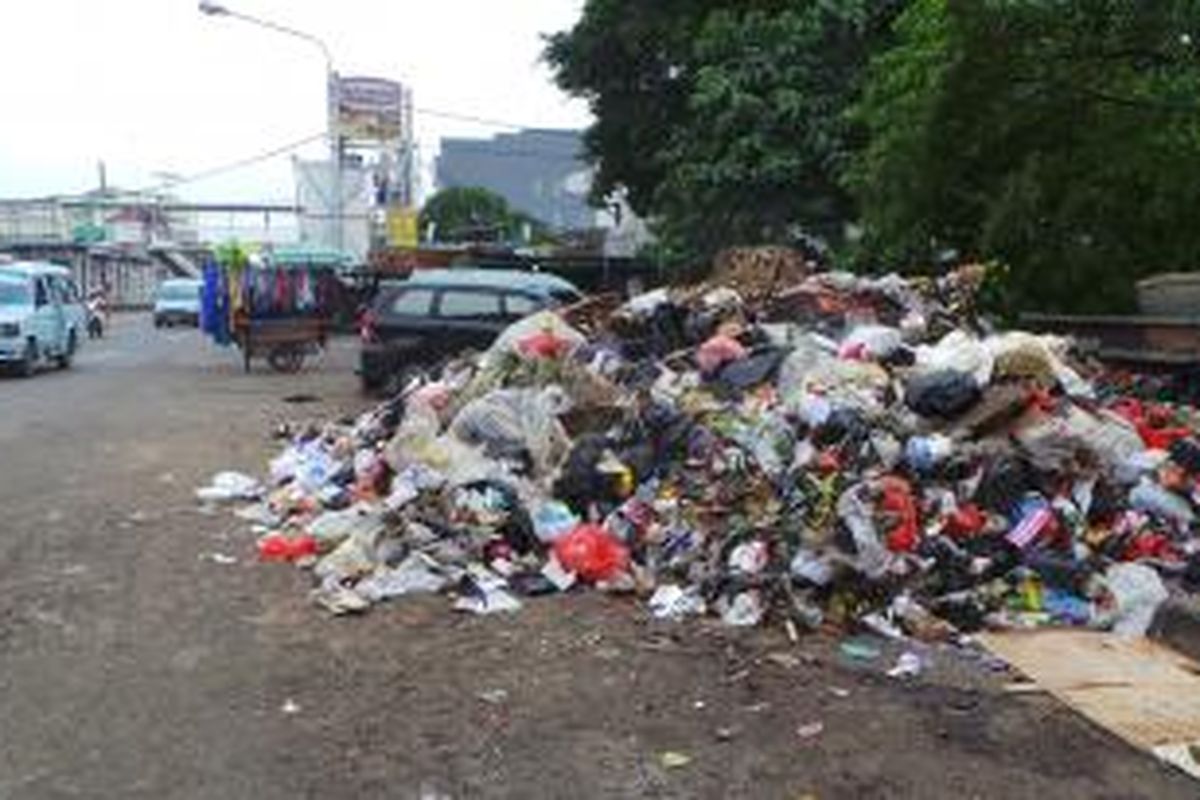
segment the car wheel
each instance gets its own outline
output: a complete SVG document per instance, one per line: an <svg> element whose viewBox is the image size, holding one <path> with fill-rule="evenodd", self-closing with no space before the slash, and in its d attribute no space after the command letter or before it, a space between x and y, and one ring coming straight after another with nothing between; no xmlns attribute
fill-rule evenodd
<svg viewBox="0 0 1200 800"><path fill-rule="evenodd" d="M38 348L35 340L31 339L27 343L23 358L17 365L17 374L22 377L27 378L31 377L35 374L38 358Z"/></svg>
<svg viewBox="0 0 1200 800"><path fill-rule="evenodd" d="M66 351L57 358L57 363L60 368L65 370L71 367L77 348L77 336L74 330L69 333Z"/></svg>

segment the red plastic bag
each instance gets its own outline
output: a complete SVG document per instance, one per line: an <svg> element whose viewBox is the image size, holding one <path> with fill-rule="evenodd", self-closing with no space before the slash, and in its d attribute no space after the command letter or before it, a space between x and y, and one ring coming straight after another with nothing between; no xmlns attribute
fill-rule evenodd
<svg viewBox="0 0 1200 800"><path fill-rule="evenodd" d="M295 537L288 537L281 534L270 534L259 540L257 545L260 559L264 561L293 561L308 556L315 556L318 552L316 539L309 535L303 535Z"/></svg>
<svg viewBox="0 0 1200 800"><path fill-rule="evenodd" d="M1150 449L1167 450L1176 441L1187 437L1191 434L1187 427L1171 427L1172 415L1169 410L1159 406L1146 406L1137 399L1125 398L1114 404L1111 409L1134 425L1144 444Z"/></svg>
<svg viewBox="0 0 1200 800"><path fill-rule="evenodd" d="M963 504L950 513L945 521L945 532L954 539L965 539L973 537L983 530L987 521L986 517L977 505L971 504Z"/></svg>
<svg viewBox="0 0 1200 800"><path fill-rule="evenodd" d="M893 552L911 552L915 550L919 541L919 522L915 503L909 483L901 478L887 477L881 480L882 496L879 502L879 508L882 512L899 517L899 523L887 534L887 548Z"/></svg>
<svg viewBox="0 0 1200 800"><path fill-rule="evenodd" d="M706 341L699 349L696 356L701 372L707 375L712 375L727 363L741 360L747 357L748 353L745 347L735 339L729 336L719 334Z"/></svg>
<svg viewBox="0 0 1200 800"><path fill-rule="evenodd" d="M570 342L548 330L543 330L525 337L517 342L517 350L525 358L553 360L560 359L566 356L570 349Z"/></svg>
<svg viewBox="0 0 1200 800"><path fill-rule="evenodd" d="M577 527L554 542L553 549L554 555L566 571L575 573L581 580L594 583L613 579L627 570L629 562L629 550L605 528L597 525L585 524Z"/></svg>

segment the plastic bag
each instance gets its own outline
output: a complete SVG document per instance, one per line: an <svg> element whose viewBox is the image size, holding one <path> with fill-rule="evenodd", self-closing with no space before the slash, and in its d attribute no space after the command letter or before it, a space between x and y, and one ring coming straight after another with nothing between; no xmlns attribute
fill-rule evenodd
<svg viewBox="0 0 1200 800"><path fill-rule="evenodd" d="M516 612L522 608L522 602L507 590L507 585L503 578L480 566L474 564L468 571L462 582L464 593L453 605L454 610L481 615Z"/></svg>
<svg viewBox="0 0 1200 800"><path fill-rule="evenodd" d="M253 500L262 496L263 488L257 480L241 473L227 471L218 473L212 478L210 485L196 490L195 494L199 500L207 502L225 502L241 500Z"/></svg>
<svg viewBox="0 0 1200 800"><path fill-rule="evenodd" d="M652 615L658 619L677 621L689 616L703 615L706 611L706 603L696 586L685 589L676 585L670 584L659 586L649 600L648 605Z"/></svg>
<svg viewBox="0 0 1200 800"><path fill-rule="evenodd" d="M834 360L836 349L832 342L811 334L806 333L794 337L790 343L794 348L781 365L777 381L777 387L782 398L793 406L808 394L807 383L808 376L823 362Z"/></svg>
<svg viewBox="0 0 1200 800"><path fill-rule="evenodd" d="M1073 470L1081 454L1091 454L1106 469L1115 471L1121 479L1129 473L1126 467L1132 459L1144 452L1144 446L1136 431L1122 419L1108 412L1094 414L1072 405L1061 414L1043 417L1035 424L1022 429L1016 436L1036 467L1048 470Z"/></svg>
<svg viewBox="0 0 1200 800"><path fill-rule="evenodd" d="M860 358L870 360L884 360L904 346L903 335L895 328L878 325L864 325L856 328L841 342L838 355L843 358Z"/></svg>
<svg viewBox="0 0 1200 800"><path fill-rule="evenodd" d="M660 288L633 297L622 307L622 311L635 316L650 315L659 307L670 301L669 291L665 288Z"/></svg>
<svg viewBox="0 0 1200 800"><path fill-rule="evenodd" d="M1129 502L1131 507L1138 510L1146 511L1180 526L1189 526L1195 521L1196 515L1191 505L1186 499L1147 479L1143 478L1130 492Z"/></svg>
<svg viewBox="0 0 1200 800"><path fill-rule="evenodd" d="M731 552L728 559L730 575L746 577L752 577L761 574L767 567L769 560L769 550L767 544L761 540L753 540L737 545Z"/></svg>
<svg viewBox="0 0 1200 800"><path fill-rule="evenodd" d="M543 330L528 335L517 341L516 350L520 355L528 359L558 360L564 358L573 348L572 342L565 338L561 338L552 331Z"/></svg>
<svg viewBox="0 0 1200 800"><path fill-rule="evenodd" d="M1059 354L1065 351L1065 340L1051 336L1040 336L1020 331L1014 331L990 338L983 343L994 359L994 376L1004 378L1031 378L1047 385L1060 384L1069 395L1081 397L1094 397L1094 389L1073 370L1065 364Z"/></svg>
<svg viewBox="0 0 1200 800"><path fill-rule="evenodd" d="M706 375L714 375L722 367L732 362L739 361L747 357L748 352L742 344L732 337L718 334L705 342L697 351L696 359L702 373Z"/></svg>
<svg viewBox="0 0 1200 800"><path fill-rule="evenodd" d="M558 501L549 501L539 506L532 516L532 522L535 534L540 541L549 544L574 530L580 523L579 519L566 504Z"/></svg>
<svg viewBox="0 0 1200 800"><path fill-rule="evenodd" d="M480 364L482 370L488 370L498 366L506 355L519 352L518 343L536 334L549 334L563 343L564 355L572 352L586 342L586 337L568 324L556 313L549 311L543 311L524 318L510 326L501 334L481 359Z"/></svg>
<svg viewBox="0 0 1200 800"><path fill-rule="evenodd" d="M926 474L935 470L949 458L954 453L954 442L948 437L938 434L927 436L914 436L905 443L904 450L904 460L915 471Z"/></svg>
<svg viewBox="0 0 1200 800"><path fill-rule="evenodd" d="M751 627L759 624L766 613L761 594L755 590L749 590L737 594L731 599L722 598L719 607L723 623L733 627Z"/></svg>
<svg viewBox="0 0 1200 800"><path fill-rule="evenodd" d="M1157 572L1148 566L1134 563L1122 563L1111 566L1104 574L1104 584L1112 596L1116 608L1111 611L1113 632L1120 636L1139 637L1146 634L1158 609L1168 598L1169 594Z"/></svg>
<svg viewBox="0 0 1200 800"><path fill-rule="evenodd" d="M362 508L356 507L340 511L327 511L316 518L307 527L307 531L316 541L320 550L325 551L331 550L357 531L363 531L371 535L383 529L383 521L379 515Z"/></svg>
<svg viewBox="0 0 1200 800"><path fill-rule="evenodd" d="M322 580L341 581L357 579L372 572L377 565L375 551L380 529L356 530L339 544L335 549L323 557L314 567L314 574Z"/></svg>
<svg viewBox="0 0 1200 800"><path fill-rule="evenodd" d="M910 379L906 387L905 400L908 407L921 416L945 419L953 419L963 414L978 402L981 397L981 392L972 374L950 370L919 374Z"/></svg>
<svg viewBox="0 0 1200 800"><path fill-rule="evenodd" d="M411 555L394 568L381 566L357 584L354 589L358 594L368 600L375 602L410 594L440 592L448 583L448 579L437 571L439 566L436 561L423 554L417 553Z"/></svg>
<svg viewBox="0 0 1200 800"><path fill-rule="evenodd" d="M872 488L867 482L854 485L841 495L837 504L837 514L850 533L855 545L857 556L855 563L858 570L871 577L877 577L883 574L891 564L892 558L888 551L883 545L873 519L873 510L869 497Z"/></svg>
<svg viewBox="0 0 1200 800"><path fill-rule="evenodd" d="M316 555L318 550L316 540L311 536L305 535L290 537L279 534L271 534L260 539L257 544L260 559L264 561L293 561L310 556Z"/></svg>
<svg viewBox="0 0 1200 800"><path fill-rule="evenodd" d="M971 374L979 386L986 386L991 382L994 365L994 357L988 348L980 341L965 331L956 330L943 337L936 345L918 347L916 353L917 369L922 372L939 372L948 370Z"/></svg>
<svg viewBox="0 0 1200 800"><path fill-rule="evenodd" d="M883 397L891 385L891 378L887 371L875 363L852 361L828 357L820 357L808 362L808 370L797 381L797 373L802 362L793 362L794 354L781 368L779 387L788 409L793 411L810 396L822 396L834 406L852 409L871 415L879 413L884 409Z"/></svg>
<svg viewBox="0 0 1200 800"><path fill-rule="evenodd" d="M570 409L570 401L560 387L552 386L544 389L506 389L496 390L468 404L456 416L449 429L460 441L473 445L482 445L489 454L495 457L514 456L527 452L537 474L546 474L562 460L571 444L558 416Z"/></svg>
<svg viewBox="0 0 1200 800"><path fill-rule="evenodd" d="M593 583L609 581L626 572L629 562L629 550L603 527L595 525L581 525L553 542L553 553L564 569L577 575L582 580Z"/></svg>

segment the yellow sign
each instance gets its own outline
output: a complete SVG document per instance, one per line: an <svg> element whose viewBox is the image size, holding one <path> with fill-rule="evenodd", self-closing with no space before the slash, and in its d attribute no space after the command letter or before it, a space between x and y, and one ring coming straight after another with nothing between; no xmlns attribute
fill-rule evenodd
<svg viewBox="0 0 1200 800"><path fill-rule="evenodd" d="M396 248L416 248L419 244L419 214L415 208L394 208L387 211L387 221L388 241L390 246Z"/></svg>

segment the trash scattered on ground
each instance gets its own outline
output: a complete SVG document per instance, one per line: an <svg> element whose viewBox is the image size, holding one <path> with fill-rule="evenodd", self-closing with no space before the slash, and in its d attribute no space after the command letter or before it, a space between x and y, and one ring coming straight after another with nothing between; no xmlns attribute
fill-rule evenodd
<svg viewBox="0 0 1200 800"><path fill-rule="evenodd" d="M659 760L661 765L667 769L678 769L689 765L693 760L691 756L681 752L671 751L667 751L660 754Z"/></svg>
<svg viewBox="0 0 1200 800"><path fill-rule="evenodd" d="M494 689L478 693L477 697L483 702L490 705L501 705L508 700L509 694L507 690L503 689Z"/></svg>
<svg viewBox="0 0 1200 800"><path fill-rule="evenodd" d="M1200 584L1200 418L1190 406L1144 400L1072 355L1068 341L1018 332L997 333L972 315L979 270L955 272L938 280L778 270L731 284L654 291L613 310L538 315L515 324L483 355L466 354L413 375L400 394L356 418L293 427L263 486L245 475L222 473L196 495L206 501L247 500L242 518L267 528L256 549L263 560L295 563L313 570L315 603L339 615L417 593L447 594L454 609L478 615L519 611L530 598L588 589L634 596L660 621L711 615L731 626L782 625L792 638L817 628L871 636L843 641L840 653L851 662L877 662L886 640L952 643L977 630L1076 626L1141 636L1170 591ZM902 659L893 672L916 674L921 663Z"/></svg>
<svg viewBox="0 0 1200 800"><path fill-rule="evenodd" d="M209 561L219 565L234 565L238 563L237 557L225 554L213 552L214 553L204 553L200 555L200 559Z"/></svg>
<svg viewBox="0 0 1200 800"><path fill-rule="evenodd" d="M894 667L887 671L888 677L900 679L910 678L918 676L922 671L924 667L924 663L921 657L913 652L909 651L901 654Z"/></svg>
<svg viewBox="0 0 1200 800"><path fill-rule="evenodd" d="M299 713L301 710L301 706L292 699L288 697L281 706L281 712L288 715L293 715Z"/></svg>
<svg viewBox="0 0 1200 800"><path fill-rule="evenodd" d="M860 638L856 638L840 642L840 652L848 659L852 661L865 662L873 661L879 658L881 654L880 648L875 644Z"/></svg>
<svg viewBox="0 0 1200 800"><path fill-rule="evenodd" d="M806 740L812 739L821 735L824 731L824 723L819 720L814 722L802 725L797 728L797 734L801 739Z"/></svg>
<svg viewBox="0 0 1200 800"><path fill-rule="evenodd" d="M206 502L228 502L242 500L253 500L260 496L263 490L261 485L256 479L240 473L227 471L216 474L212 479L209 485L196 490L196 495L199 500Z"/></svg>

